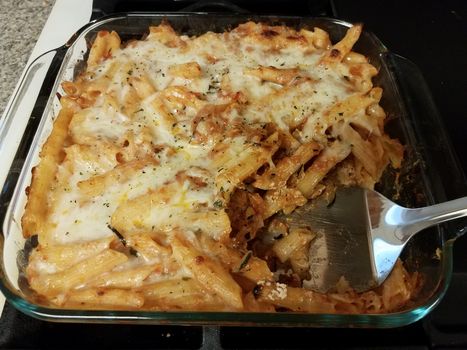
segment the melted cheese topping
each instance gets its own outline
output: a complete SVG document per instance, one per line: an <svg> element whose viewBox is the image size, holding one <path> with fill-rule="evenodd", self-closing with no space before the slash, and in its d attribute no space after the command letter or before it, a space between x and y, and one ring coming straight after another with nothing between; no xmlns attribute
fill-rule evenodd
<svg viewBox="0 0 467 350"><path fill-rule="evenodd" d="M75 159L71 159L74 174L69 180L66 192L57 196L55 208L51 216L54 240L61 243L98 239L113 234L108 227L112 214L120 204L166 185L172 181L177 173L192 168L202 168L208 181L204 188L193 188L188 182L182 183L167 205L159 207L151 212L151 222L156 226L163 226L169 216L179 216L185 211L197 206L205 206L212 209L218 195L213 181L219 170L213 163L210 154L216 141L197 144L189 141L194 132L192 121L197 112L194 108L174 104L166 109L175 119L171 125L155 106L163 91L171 86L180 86L199 95L206 104L221 104L230 100L225 93L241 91L247 96L249 103L243 110L235 109L224 116L230 123L239 118L247 125L258 123L275 123L279 128L288 131L290 124L306 123L299 137L304 141L314 140L323 143L327 142L325 131L332 122L324 116L324 112L337 102L356 93L337 71L319 63L324 50L316 50L310 53L307 47L294 47L273 51L260 45L253 46L233 32L222 35L209 33L197 38L184 38L184 46L170 47L149 37L145 40L135 42L123 49L117 50L114 55L89 72L90 80L95 81L104 78L110 78L111 82L92 107L84 109L75 118L79 123L72 122L71 133L78 142L122 144L129 132L137 136L140 130L146 129L150 131L150 142L171 148L174 152L169 157L166 153L158 154L159 166L149 165L124 182L109 185L101 195L84 201L77 184L88 176L94 176L100 172L89 172L87 166ZM280 69L297 68L304 81L285 89L280 84L269 82L245 73L245 69L253 69L261 66ZM146 77L156 91L142 100L136 113L127 114L113 104L123 105L132 88L128 79ZM192 80L170 74L170 67L195 61L201 69L202 75ZM251 140L246 140L243 134L223 140L229 153L240 154ZM188 223L178 223L186 229L194 228ZM108 95L117 101L107 102ZM208 57L215 57L215 62L209 61ZM100 158L94 166L100 164Z"/></svg>

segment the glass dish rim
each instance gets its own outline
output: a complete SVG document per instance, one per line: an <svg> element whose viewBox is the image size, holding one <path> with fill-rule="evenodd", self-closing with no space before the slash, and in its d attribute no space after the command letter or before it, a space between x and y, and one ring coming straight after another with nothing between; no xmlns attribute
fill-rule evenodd
<svg viewBox="0 0 467 350"><path fill-rule="evenodd" d="M414 308L398 312L379 314L311 314L290 312L284 313L223 312L187 311L154 311L92 310L67 309L42 306L32 303L13 292L14 288L10 287L4 272L4 262L1 260L0 279L0 290L11 304L24 313L39 319L60 322L88 322L111 323L127 322L169 324L187 324L194 325L199 324L234 325L275 326L322 326L386 328L403 326L421 319L439 303L447 290L452 274L452 242L446 241L443 247L443 256L441 269L444 279L439 283L431 296L426 300L424 304ZM235 18L242 21L247 21L253 18L260 20L315 20L328 21L341 26L350 27L351 23L343 20L327 17L314 17L271 15L196 12L129 12L109 15L92 21L82 27L62 46L55 50L65 49L67 54L81 37L98 26L115 21L133 17L160 18L175 16L224 17ZM368 35L380 45L382 49L379 55L392 54L374 33L364 30ZM61 64L52 91L56 90L62 71L67 64L66 55ZM0 234L0 251L4 250L4 237ZM50 102L43 111L44 115L50 113ZM36 137L31 144L31 148L38 146Z"/></svg>

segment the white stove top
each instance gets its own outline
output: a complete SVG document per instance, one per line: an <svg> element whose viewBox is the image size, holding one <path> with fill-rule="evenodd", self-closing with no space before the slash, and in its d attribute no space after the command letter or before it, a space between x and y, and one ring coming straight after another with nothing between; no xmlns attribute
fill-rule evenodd
<svg viewBox="0 0 467 350"><path fill-rule="evenodd" d="M64 45L78 29L90 21L92 10L92 0L56 0L49 17L32 52L25 68L0 120L0 159L2 159L2 166L0 170L0 188L2 188L19 142L23 133L41 86L53 57L52 54L42 56L44 53ZM6 298L0 293L0 318ZM32 98L27 99L29 103L18 103L19 98L25 95Z"/></svg>

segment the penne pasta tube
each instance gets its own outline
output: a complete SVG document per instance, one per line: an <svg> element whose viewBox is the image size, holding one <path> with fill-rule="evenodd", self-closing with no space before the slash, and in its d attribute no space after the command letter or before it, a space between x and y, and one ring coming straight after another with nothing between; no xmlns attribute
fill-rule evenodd
<svg viewBox="0 0 467 350"><path fill-rule="evenodd" d="M223 197L227 199L229 198L230 194L236 186L246 178L255 172L264 164L268 162L279 147L278 137L278 133L274 133L261 145L254 145L250 146L244 151L239 154L238 157L230 159L227 163L222 165L222 170L216 178L216 186Z"/></svg>
<svg viewBox="0 0 467 350"><path fill-rule="evenodd" d="M176 183L173 186L173 192L166 187L159 191L152 191L122 203L113 214L111 220L111 226L117 230L125 236L131 233L148 232L157 230L166 232L177 228L188 229L195 231L200 230L208 234L217 239L226 238L231 231L230 222L228 217L224 210L205 210L186 212L181 211L179 205L167 203L171 200L171 194L176 193Z"/></svg>
<svg viewBox="0 0 467 350"><path fill-rule="evenodd" d="M90 281L85 285L88 287L103 287L110 288L129 289L136 288L140 287L145 279L157 268L153 265L144 265L135 268L131 268L120 271L113 271L102 274Z"/></svg>
<svg viewBox="0 0 467 350"><path fill-rule="evenodd" d="M279 259L283 263L290 259L294 252L302 248L307 246L315 236L312 232L307 229L293 229L289 234L282 238L278 240L276 240L272 248L272 250Z"/></svg>
<svg viewBox="0 0 467 350"><path fill-rule="evenodd" d="M114 31L110 32L106 31L99 31L94 41L89 54L87 62L88 67L93 67L100 63L100 61L111 56L116 50L120 48L121 41L119 35Z"/></svg>
<svg viewBox="0 0 467 350"><path fill-rule="evenodd" d="M247 252L243 255L235 249L226 246L226 245L211 238L206 235L202 235L201 240L202 247L207 251L214 252L216 258L231 271L244 277L254 282L264 281L272 279L272 273L265 261L256 257L252 256L251 252Z"/></svg>
<svg viewBox="0 0 467 350"><path fill-rule="evenodd" d="M77 305L83 308L93 307L102 308L112 307L123 308L141 308L144 303L144 298L140 293L132 291L118 289L96 288L92 288L90 289L80 290L69 293L64 306L68 306L73 307Z"/></svg>
<svg viewBox="0 0 467 350"><path fill-rule="evenodd" d="M85 196L90 197L100 196L105 190L108 187L114 184L123 183L129 179L136 173L148 166L153 166L159 164L154 158L148 158L146 159L136 160L121 164L119 164L114 168L102 174L97 175L85 180L78 182L78 187Z"/></svg>
<svg viewBox="0 0 467 350"><path fill-rule="evenodd" d="M364 167L368 172L375 180L379 179L379 169L381 169L380 163L381 159L376 155L374 151L375 147L368 141L362 139L358 132L354 130L351 126L346 126L342 134L345 141L352 145L352 154L362 163Z"/></svg>
<svg viewBox="0 0 467 350"><path fill-rule="evenodd" d="M358 24L351 27L347 30L346 34L343 39L334 45L332 47L328 52L327 50L321 62L326 64L330 64L334 63L339 62L350 52L352 48L359 38L362 31L362 24Z"/></svg>
<svg viewBox="0 0 467 350"><path fill-rule="evenodd" d="M171 310L175 309L188 310L216 310L227 308L222 299L209 293L196 281L193 278L185 277L183 278L163 281L147 285L140 289L144 296L147 303L152 308L163 310Z"/></svg>
<svg viewBox="0 0 467 350"><path fill-rule="evenodd" d="M290 157L285 157L280 160L275 167L271 167L260 176L257 179L252 185L256 187L265 190L276 189L285 187L287 181L291 175L295 173L307 162L314 156L318 154L320 147L316 142L313 141L300 145Z"/></svg>
<svg viewBox="0 0 467 350"><path fill-rule="evenodd" d="M108 248L111 241L112 241L113 237L109 237L109 238L81 243L77 243L62 245L54 245L40 246L32 252L29 258L29 269L34 270L34 267L38 264L43 264L47 265L49 270L53 272L61 272L82 261L95 255Z"/></svg>
<svg viewBox="0 0 467 350"><path fill-rule="evenodd" d="M123 263L128 259L124 254L108 249L107 249L102 252L75 265L66 270L38 278L35 276L30 276L29 281L32 288L44 295L54 296L60 293L64 293L71 289L84 284L95 277L114 268L114 267Z"/></svg>
<svg viewBox="0 0 467 350"><path fill-rule="evenodd" d="M300 76L300 70L296 68L286 69L281 69L273 67L269 67L259 66L258 68L252 69L245 69L244 73L248 75L254 76L264 81L272 82L277 84L286 85L290 84Z"/></svg>
<svg viewBox="0 0 467 350"><path fill-rule="evenodd" d="M173 65L169 67L169 73L172 75L180 77L187 79L192 79L200 77L202 74L202 70L200 66L197 62L188 62L186 63Z"/></svg>
<svg viewBox="0 0 467 350"><path fill-rule="evenodd" d="M311 197L316 186L326 175L328 172L349 155L351 151L351 147L348 143L336 141L323 151L306 171L303 177L298 180L297 185L298 190L307 198Z"/></svg>
<svg viewBox="0 0 467 350"><path fill-rule="evenodd" d="M308 200L303 196L302 192L294 188L288 188L286 187L275 190L271 190L267 191L264 197L265 211L262 217L265 219L270 217L276 213L282 210L286 214L292 212L296 207L304 205Z"/></svg>
<svg viewBox="0 0 467 350"><path fill-rule="evenodd" d="M66 98L61 98L62 108L54 124L53 131L43 146L40 154L41 162L32 170L32 184L29 188L28 193L28 200L22 220L23 236L29 237L35 234L44 233L45 218L47 214L48 206L48 194L54 180L59 163L63 160L64 156L63 148L68 136L68 126L74 114L79 108L74 101Z"/></svg>
<svg viewBox="0 0 467 350"><path fill-rule="evenodd" d="M180 47L184 45L184 42L169 24L163 23L157 26L151 26L149 29L149 34L147 38L148 41L155 41L160 42L169 47Z"/></svg>
<svg viewBox="0 0 467 350"><path fill-rule="evenodd" d="M326 295L317 293L301 288L292 287L279 283L266 282L258 285L255 290L258 301L271 304L297 312L322 313L335 313L335 302L332 302Z"/></svg>
<svg viewBox="0 0 467 350"><path fill-rule="evenodd" d="M128 79L129 84L135 89L138 96L142 101L157 92L155 88L148 77L145 75L142 76L138 77L133 77L133 76Z"/></svg>
<svg viewBox="0 0 467 350"><path fill-rule="evenodd" d="M161 257L171 255L171 251L170 247L163 246L152 239L150 234L144 233L135 234L127 235L125 239L128 245L136 250L138 254L147 261L151 261L155 259L160 259Z"/></svg>
<svg viewBox="0 0 467 350"><path fill-rule="evenodd" d="M311 31L305 29L301 29L299 33L305 37L312 48L323 49L327 49L331 46L331 42L329 38L329 36L327 32L319 28L316 27Z"/></svg>
<svg viewBox="0 0 467 350"><path fill-rule="evenodd" d="M186 267L192 272L194 276L204 288L220 298L230 307L234 309L241 309L243 305L242 300L242 295L240 287L226 270L216 261L200 251L187 241L180 238L175 234L172 240L173 253L178 262Z"/></svg>

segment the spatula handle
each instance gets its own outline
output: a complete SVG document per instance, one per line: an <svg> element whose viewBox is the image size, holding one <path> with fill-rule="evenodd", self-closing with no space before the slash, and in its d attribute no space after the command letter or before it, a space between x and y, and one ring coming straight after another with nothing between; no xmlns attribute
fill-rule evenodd
<svg viewBox="0 0 467 350"><path fill-rule="evenodd" d="M454 200L422 208L408 209L407 210L404 216L405 225L410 229L405 230L403 239L408 239L414 234L424 229L446 221L448 221L467 216L467 196Z"/></svg>

